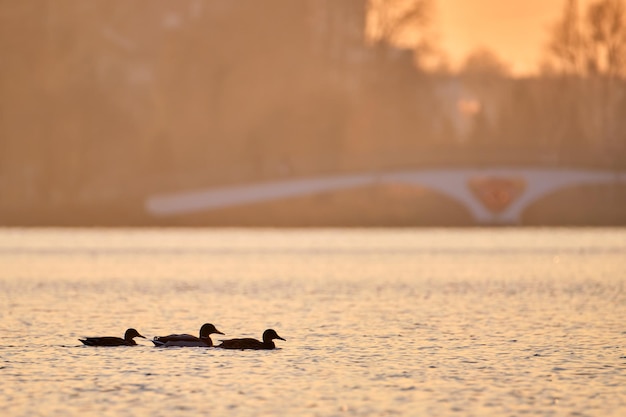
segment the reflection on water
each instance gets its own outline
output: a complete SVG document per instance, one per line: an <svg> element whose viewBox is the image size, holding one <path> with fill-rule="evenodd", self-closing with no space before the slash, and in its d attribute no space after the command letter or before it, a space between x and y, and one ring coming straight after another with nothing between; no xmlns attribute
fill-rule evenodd
<svg viewBox="0 0 626 417"><path fill-rule="evenodd" d="M622 416L626 410L626 234L623 229L371 230L41 230L0 230L0 403L8 415L123 415L152 416L191 413L244 416L273 415L495 415L575 415ZM270 326L286 339L276 351L227 351L199 348L157 349L147 340L137 339L137 347L99 348L81 346L78 337L103 335L122 336L127 327L136 327L145 337L181 332L197 334L201 323L212 322L227 335L212 338L257 337Z"/></svg>

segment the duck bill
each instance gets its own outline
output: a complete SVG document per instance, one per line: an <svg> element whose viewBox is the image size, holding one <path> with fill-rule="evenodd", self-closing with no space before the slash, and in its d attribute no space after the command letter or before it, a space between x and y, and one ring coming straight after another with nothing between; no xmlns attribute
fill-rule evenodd
<svg viewBox="0 0 626 417"><path fill-rule="evenodd" d="M226 334L220 331L216 331L216 335L217 334L225 335Z"/></svg>
<svg viewBox="0 0 626 417"><path fill-rule="evenodd" d="M284 341L285 341L287 340L279 336L276 338Z"/></svg>
<svg viewBox="0 0 626 417"><path fill-rule="evenodd" d="M137 337L143 338L146 339L146 337L142 335L138 334Z"/></svg>

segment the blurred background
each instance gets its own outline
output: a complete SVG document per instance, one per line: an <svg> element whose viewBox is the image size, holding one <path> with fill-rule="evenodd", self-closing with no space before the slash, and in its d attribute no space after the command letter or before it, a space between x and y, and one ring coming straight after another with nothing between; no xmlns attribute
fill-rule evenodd
<svg viewBox="0 0 626 417"><path fill-rule="evenodd" d="M433 0L0 0L0 226L450 226L484 224L554 225L626 225L626 0L477 1ZM415 181L394 182L389 173L415 173ZM302 180L325 180L306 192ZM338 187L337 180L357 177L363 179Z"/></svg>

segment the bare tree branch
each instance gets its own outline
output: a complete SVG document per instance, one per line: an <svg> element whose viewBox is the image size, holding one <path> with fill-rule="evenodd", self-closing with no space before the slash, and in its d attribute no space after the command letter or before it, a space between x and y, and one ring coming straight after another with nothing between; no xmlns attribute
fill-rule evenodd
<svg viewBox="0 0 626 417"><path fill-rule="evenodd" d="M431 22L433 7L432 0L369 0L368 5L368 31L370 35L370 39L375 43L399 44L411 48L415 47L420 44Z"/></svg>

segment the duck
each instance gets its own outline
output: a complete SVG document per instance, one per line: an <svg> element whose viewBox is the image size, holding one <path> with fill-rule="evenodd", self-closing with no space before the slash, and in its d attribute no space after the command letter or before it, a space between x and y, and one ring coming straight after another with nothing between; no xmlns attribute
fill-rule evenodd
<svg viewBox="0 0 626 417"><path fill-rule="evenodd" d="M124 338L110 336L100 337L87 337L83 339L77 339L85 345L90 346L133 346L138 344L134 340L134 338L139 337L146 339L137 330L133 328L128 328L125 333Z"/></svg>
<svg viewBox="0 0 626 417"><path fill-rule="evenodd" d="M275 349L276 347L273 341L275 339L286 341L284 338L280 337L274 329L268 329L264 331L262 338L264 342L251 338L242 338L226 340L221 340L221 344L216 346L217 348L228 349L237 349L242 350L246 349L263 350Z"/></svg>
<svg viewBox="0 0 626 417"><path fill-rule="evenodd" d="M199 338L188 334L174 334L166 336L155 336L152 341L156 347L172 347L176 346L183 347L212 347L213 343L210 337L211 334L219 334L224 335L224 333L216 329L214 325L210 323L205 323L201 328L199 334Z"/></svg>

